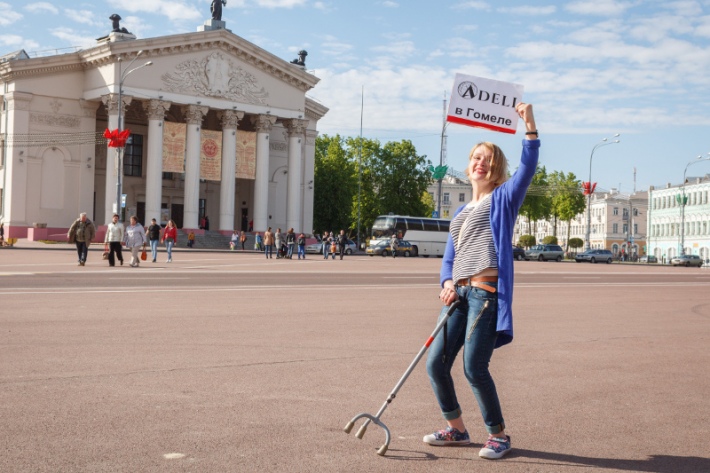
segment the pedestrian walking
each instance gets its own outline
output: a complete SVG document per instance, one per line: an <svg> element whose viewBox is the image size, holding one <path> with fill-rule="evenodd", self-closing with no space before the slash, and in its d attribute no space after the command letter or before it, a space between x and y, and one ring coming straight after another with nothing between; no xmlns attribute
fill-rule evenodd
<svg viewBox="0 0 710 473"><path fill-rule="evenodd" d="M292 259L293 252L295 245L296 241L296 237L293 228L290 228L287 233L286 235L287 253L286 257L289 259Z"/></svg>
<svg viewBox="0 0 710 473"><path fill-rule="evenodd" d="M157 222L155 218L151 219L151 224L146 231L151 250L152 261L154 264L157 260L157 250L160 239L161 230L162 228Z"/></svg>
<svg viewBox="0 0 710 473"><path fill-rule="evenodd" d="M124 243L127 249L131 251L131 258L130 267L138 267L141 261L139 252L145 249L146 243L146 233L143 226L138 222L136 216L130 216L130 224L125 228Z"/></svg>
<svg viewBox="0 0 710 473"><path fill-rule="evenodd" d="M342 260L347 246L347 237L344 230L341 230L340 233L337 238L340 260Z"/></svg>
<svg viewBox="0 0 710 473"><path fill-rule="evenodd" d="M122 243L124 235L124 228L123 223L119 222L119 215L113 214L112 221L108 224L105 239L105 244L107 247L109 266L114 267L116 258L120 261L120 265L123 265L122 247Z"/></svg>
<svg viewBox="0 0 710 473"><path fill-rule="evenodd" d="M172 252L173 246L177 245L177 228L174 221L171 218L167 223L163 233L162 241L166 244L167 258L167 263L172 263Z"/></svg>
<svg viewBox="0 0 710 473"><path fill-rule="evenodd" d="M88 249L95 235L95 227L85 212L82 212L77 220L75 220L69 229L67 236L70 243L75 243L78 257L78 266L85 266L88 254Z"/></svg>
<svg viewBox="0 0 710 473"><path fill-rule="evenodd" d="M300 233L297 240L298 250L298 259L300 260L302 256L304 260L306 259L305 250L305 241L306 241L304 233Z"/></svg>
<svg viewBox="0 0 710 473"><path fill-rule="evenodd" d="M511 342L513 338L512 310L513 272L513 255L511 242L517 214L537 168L540 143L531 105L520 102L515 108L525 124L526 136L523 141L521 162L514 174L508 180L506 158L500 148L492 143L485 142L475 145L470 152L467 173L472 186L472 201L457 210L452 221L440 272L441 291L438 298L447 306L459 299L460 304L430 345L427 362L427 370L434 393L447 424L446 428L424 436L423 441L431 445L442 446L460 445L470 443L455 390L451 370L457 355L462 348L464 372L478 403L488 437L478 454L485 459L499 459L511 450L511 439L505 432L505 423L497 391L489 370L489 365L494 349ZM440 318L446 313L448 306L441 310Z"/></svg>
<svg viewBox="0 0 710 473"><path fill-rule="evenodd" d="M245 231L241 231L239 238L242 250L243 252L245 249L245 244L247 240L246 232Z"/></svg>
<svg viewBox="0 0 710 473"><path fill-rule="evenodd" d="M273 258L273 253L274 235L269 226L267 230L264 234L264 238L263 238L265 250L264 249L266 258Z"/></svg>

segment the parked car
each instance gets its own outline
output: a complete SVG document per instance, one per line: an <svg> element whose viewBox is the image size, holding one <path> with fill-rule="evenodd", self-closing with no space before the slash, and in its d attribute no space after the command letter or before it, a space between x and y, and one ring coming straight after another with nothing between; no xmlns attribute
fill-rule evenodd
<svg viewBox="0 0 710 473"><path fill-rule="evenodd" d="M526 259L526 255L525 250L519 247L515 246L513 246L513 256L515 260L521 261Z"/></svg>
<svg viewBox="0 0 710 473"><path fill-rule="evenodd" d="M685 266L687 267L691 266L695 266L699 267L703 265L703 260L697 255L681 255L683 256L678 256L671 259L671 266Z"/></svg>
<svg viewBox="0 0 710 473"><path fill-rule="evenodd" d="M313 243L308 245L307 245L305 249L306 253L315 254L323 254L322 247L322 243ZM357 244L348 238L345 251L345 255L350 255L354 253L357 249Z"/></svg>
<svg viewBox="0 0 710 473"><path fill-rule="evenodd" d="M366 250L366 254L373 256L375 255L388 256L392 255L392 251L389 240L379 240L369 245ZM403 240L398 240L397 255L408 257L411 256L417 256L416 250L410 242Z"/></svg>
<svg viewBox="0 0 710 473"><path fill-rule="evenodd" d="M602 249L591 249L578 254L574 257L576 262L583 262L587 261L593 263L601 262L605 262L608 264L612 263L613 259L613 255L610 250Z"/></svg>
<svg viewBox="0 0 710 473"><path fill-rule="evenodd" d="M658 261L657 257L652 255L644 255L639 258L639 262L642 263L657 263Z"/></svg>
<svg viewBox="0 0 710 473"><path fill-rule="evenodd" d="M559 245L548 244L544 245L536 245L527 250L525 258L527 260L533 260L544 261L549 260L562 261L564 254L563 249Z"/></svg>

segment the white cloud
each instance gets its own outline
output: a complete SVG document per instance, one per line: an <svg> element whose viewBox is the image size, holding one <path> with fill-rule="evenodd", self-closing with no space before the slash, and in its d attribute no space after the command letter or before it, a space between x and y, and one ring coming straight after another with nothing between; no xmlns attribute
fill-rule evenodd
<svg viewBox="0 0 710 473"><path fill-rule="evenodd" d="M318 71L322 79L317 88L310 94L323 103L328 104L330 111L319 123L320 132L330 134L347 133L358 128L360 117L353 114L353 110L360 110L362 86L364 85L364 123L366 128L382 130L416 130L420 132L427 132L441 129L441 113L433 113L432 105L439 108L441 101L430 102L430 97L440 97L443 91L451 88L451 78L448 73L442 70L423 66L409 66L404 68L388 69L365 67L338 73L331 69Z"/></svg>
<svg viewBox="0 0 710 473"><path fill-rule="evenodd" d="M209 12L203 14L193 6L188 4L183 1L157 0L123 0L119 2L116 0L111 0L112 7L133 13L138 13L143 12L163 15L172 21L176 21L199 20Z"/></svg>
<svg viewBox="0 0 710 473"><path fill-rule="evenodd" d="M661 8L666 8L666 9L674 11L676 14L689 17L694 17L702 14L703 10L702 6L696 1L692 0L684 1L675 1L666 3L661 5Z"/></svg>
<svg viewBox="0 0 710 473"><path fill-rule="evenodd" d="M710 38L710 16L703 16L700 20L698 25L695 30L695 35L706 38Z"/></svg>
<svg viewBox="0 0 710 473"><path fill-rule="evenodd" d="M98 21L95 16L93 12L88 10L82 10L66 9L64 11L65 15L75 22L92 26L100 26L103 24L108 24L108 21Z"/></svg>
<svg viewBox="0 0 710 473"><path fill-rule="evenodd" d="M611 16L624 14L623 13L634 5L630 2L623 2L615 0L578 0L565 6L565 9L573 13L587 15Z"/></svg>
<svg viewBox="0 0 710 473"><path fill-rule="evenodd" d="M6 34L4 35L0 35L0 45L7 46L11 48L21 49L25 49L26 51L30 51L38 49L39 47L38 43L24 38L18 35L12 34Z"/></svg>
<svg viewBox="0 0 710 473"><path fill-rule="evenodd" d="M256 0L257 6L265 8L291 8L301 6L306 4L306 0Z"/></svg>
<svg viewBox="0 0 710 473"><path fill-rule="evenodd" d="M52 36L64 41L71 46L90 47L96 45L96 38L82 35L70 28L60 27L51 30Z"/></svg>
<svg viewBox="0 0 710 473"><path fill-rule="evenodd" d="M38 2L36 3L31 3L25 6L24 9L30 12L35 13L48 12L54 14L58 14L59 10L55 6L50 3L46 2Z"/></svg>
<svg viewBox="0 0 710 473"><path fill-rule="evenodd" d="M22 19L23 15L15 11L12 6L4 2L0 2L0 26L7 26L13 23Z"/></svg>
<svg viewBox="0 0 710 473"><path fill-rule="evenodd" d="M544 16L554 14L557 10L556 6L552 5L546 6L528 6L506 7L497 8L497 12L502 13L515 15L534 16Z"/></svg>
<svg viewBox="0 0 710 473"><path fill-rule="evenodd" d="M451 8L456 9L472 9L484 11L490 11L491 9L490 5L484 1L465 1L467 2L462 2L452 6Z"/></svg>
<svg viewBox="0 0 710 473"><path fill-rule="evenodd" d="M396 41L384 45L371 47L371 49L376 52L382 55L374 60L384 64L391 62L400 62L414 55L417 50L415 44L411 41Z"/></svg>
<svg viewBox="0 0 710 473"><path fill-rule="evenodd" d="M384 1L383 0L382 5L389 8L397 8L400 6L397 2L391 1Z"/></svg>

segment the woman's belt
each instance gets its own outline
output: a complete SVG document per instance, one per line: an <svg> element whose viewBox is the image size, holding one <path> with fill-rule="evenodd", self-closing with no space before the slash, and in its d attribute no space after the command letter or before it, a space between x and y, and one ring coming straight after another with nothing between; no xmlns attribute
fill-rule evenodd
<svg viewBox="0 0 710 473"><path fill-rule="evenodd" d="M492 282L498 282L498 276L480 276L478 277L473 277L460 279L456 284L456 286L464 287L467 286L475 287L486 291L492 293L496 293L497 289L488 285L481 283Z"/></svg>

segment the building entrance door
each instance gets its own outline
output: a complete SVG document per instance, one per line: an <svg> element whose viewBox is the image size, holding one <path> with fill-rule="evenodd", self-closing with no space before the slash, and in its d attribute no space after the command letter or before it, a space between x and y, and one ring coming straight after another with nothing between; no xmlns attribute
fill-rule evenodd
<svg viewBox="0 0 710 473"><path fill-rule="evenodd" d="M180 229L183 227L183 216L184 208L183 204L171 204L171 218L175 223L176 227Z"/></svg>

